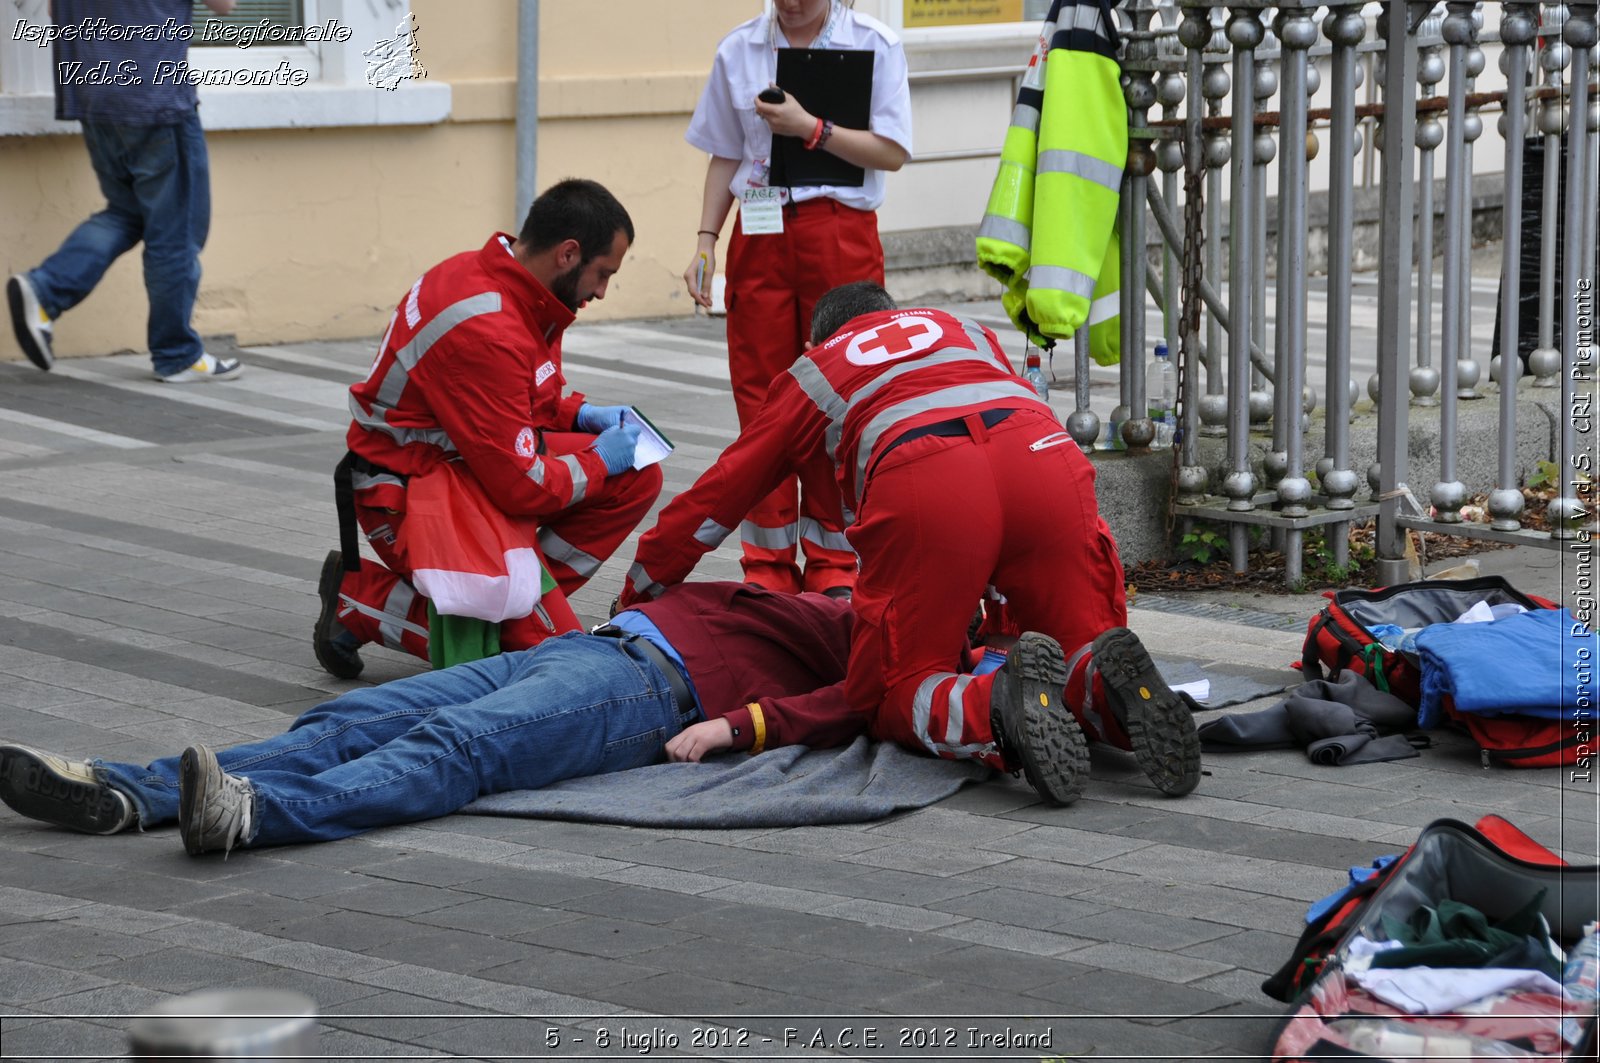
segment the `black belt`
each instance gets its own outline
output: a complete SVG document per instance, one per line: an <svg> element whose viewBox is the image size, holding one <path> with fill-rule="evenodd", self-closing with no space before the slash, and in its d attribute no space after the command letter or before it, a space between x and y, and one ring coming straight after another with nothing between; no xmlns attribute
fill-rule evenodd
<svg viewBox="0 0 1600 1063"><path fill-rule="evenodd" d="M909 441L928 436L952 437L969 435L970 431L966 418L960 417L916 427L908 430L887 444L879 454L879 460L891 450ZM978 415L985 428L993 428L1011 415L1015 409L1006 408L984 410Z"/></svg>
<svg viewBox="0 0 1600 1063"><path fill-rule="evenodd" d="M665 652L648 638L608 624L596 629L593 634L599 637L619 639L637 648L665 677L678 709L682 715L697 710L696 701L680 669Z"/></svg>

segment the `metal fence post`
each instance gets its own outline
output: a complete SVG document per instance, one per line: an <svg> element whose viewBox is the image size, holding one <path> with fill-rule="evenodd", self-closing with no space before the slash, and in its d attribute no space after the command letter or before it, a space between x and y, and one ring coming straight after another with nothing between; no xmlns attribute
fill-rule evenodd
<svg viewBox="0 0 1600 1063"><path fill-rule="evenodd" d="M1379 514L1376 547L1378 581L1381 586L1404 582L1410 577L1405 552L1406 534L1397 522L1408 473L1407 433L1408 407L1404 375L1410 349L1414 204L1415 92L1418 57L1411 16L1424 16L1432 3L1416 4L1406 0L1385 0L1378 31L1387 41L1384 76L1383 175L1381 190L1381 252L1378 342L1378 372L1380 383L1378 439Z"/></svg>

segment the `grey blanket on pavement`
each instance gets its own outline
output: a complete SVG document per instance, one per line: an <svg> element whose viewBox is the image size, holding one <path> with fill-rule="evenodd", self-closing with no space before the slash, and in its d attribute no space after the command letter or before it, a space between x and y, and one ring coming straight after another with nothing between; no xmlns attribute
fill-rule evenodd
<svg viewBox="0 0 1600 1063"><path fill-rule="evenodd" d="M657 764L612 774L572 779L537 790L512 791L479 798L460 811L471 814L564 819L645 827L712 828L779 827L868 821L933 803L955 793L964 783L986 779L991 770L973 761L951 761L913 754L891 743L858 739L848 747L818 751L796 746L776 748L754 757L729 753L698 764Z"/></svg>
<svg viewBox="0 0 1600 1063"><path fill-rule="evenodd" d="M1314 764L1344 765L1402 759L1420 755L1405 735L1391 733L1415 727L1416 710L1401 699L1379 690L1358 674L1342 670L1335 680L1317 680L1300 685L1280 704L1256 713L1227 715L1201 725L1198 730L1204 752L1236 751L1245 749L1304 748Z"/></svg>

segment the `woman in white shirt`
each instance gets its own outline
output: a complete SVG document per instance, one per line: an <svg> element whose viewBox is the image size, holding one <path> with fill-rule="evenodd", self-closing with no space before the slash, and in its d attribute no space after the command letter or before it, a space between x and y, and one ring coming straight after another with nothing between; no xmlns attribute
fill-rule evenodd
<svg viewBox="0 0 1600 1063"><path fill-rule="evenodd" d="M771 379L791 366L803 351L816 298L836 285L864 279L883 283L884 264L875 213L883 198L886 172L898 170L911 155L911 120L906 58L896 33L838 0L771 0L770 12L739 25L719 44L712 70L686 134L687 142L709 154L695 254L684 274L690 295L708 308L718 237L731 207L741 204L728 248L726 302L730 373L741 425L760 408ZM855 557L844 537L837 499L802 499L794 482L757 506L741 527L745 580L777 591L849 593L855 578ZM869 49L873 55L869 128L847 128L807 112L789 93L781 104L758 100L757 95L775 83L779 48ZM808 150L826 152L866 171L861 186L769 187L773 135L796 136ZM805 551L805 574L798 566L797 544Z"/></svg>

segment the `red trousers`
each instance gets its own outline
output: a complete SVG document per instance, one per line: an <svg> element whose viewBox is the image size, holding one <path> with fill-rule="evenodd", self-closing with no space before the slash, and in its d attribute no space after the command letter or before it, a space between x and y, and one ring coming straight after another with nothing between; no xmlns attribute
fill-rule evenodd
<svg viewBox="0 0 1600 1063"><path fill-rule="evenodd" d="M1018 628L1048 634L1060 642L1069 661L1104 630L1127 623L1123 574L1114 542L1096 507L1093 467L1055 420L1043 414L1020 409L992 428L967 417L968 436L922 436L887 451L869 475L857 521L849 534L862 566L853 602L857 617L846 683L850 704L869 715L872 736L952 759L977 759L1001 768L990 725L989 699L994 677L956 674L974 605L990 583L1008 598L1007 612ZM1077 659L1065 695L1089 738L1128 748L1128 741L1094 689L1084 698L1085 657Z"/></svg>
<svg viewBox="0 0 1600 1063"><path fill-rule="evenodd" d="M849 208L828 197L784 208L784 233L746 236L736 224L727 259L727 330L731 382L741 427L745 426L763 404L770 382L799 358L810 335L811 317L817 298L836 286L858 280L884 281L884 262L875 213ZM745 579L772 590L794 593L854 586L857 562L842 540L842 530L792 479L753 508L741 530ZM804 551L805 571L802 577L797 549Z"/></svg>
<svg viewBox="0 0 1600 1063"><path fill-rule="evenodd" d="M500 623L501 647L506 650L525 649L553 635L582 629L567 597L583 585L638 525L658 497L662 483L661 469L655 465L590 482L583 500L541 523L535 545L558 587L545 593L532 615ZM360 491L355 495L357 520L382 564L365 557L359 572L345 572L341 585L341 623L364 642L374 642L428 659L428 602L410 583L412 568L405 553L404 511L363 505ZM543 433L547 454L571 454L588 446L595 437L584 433Z"/></svg>

